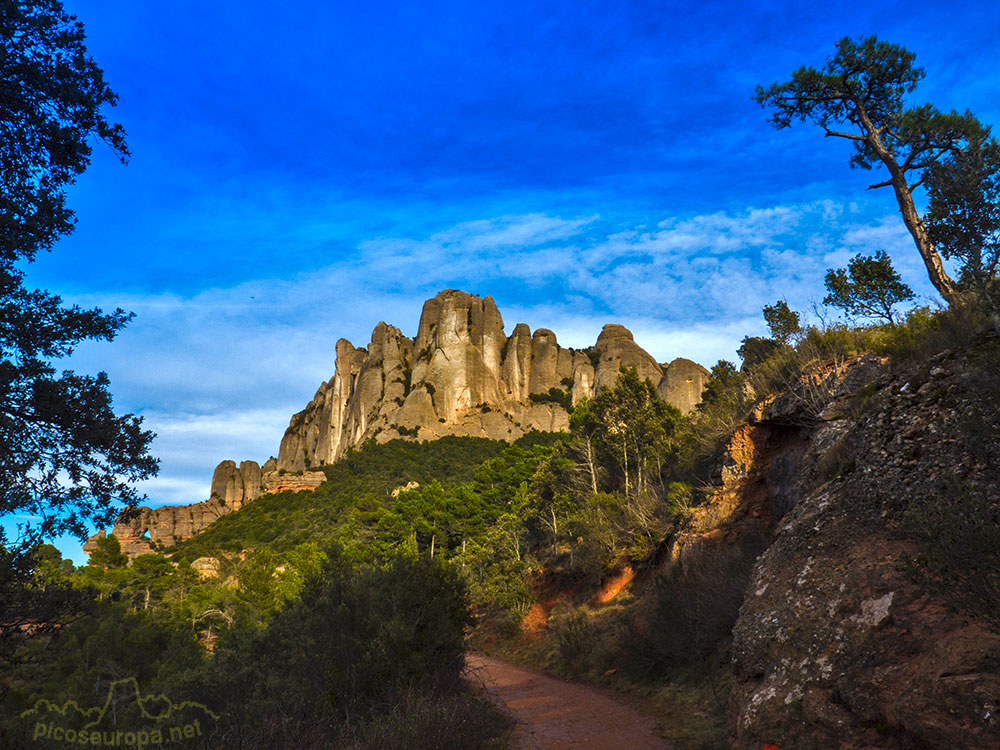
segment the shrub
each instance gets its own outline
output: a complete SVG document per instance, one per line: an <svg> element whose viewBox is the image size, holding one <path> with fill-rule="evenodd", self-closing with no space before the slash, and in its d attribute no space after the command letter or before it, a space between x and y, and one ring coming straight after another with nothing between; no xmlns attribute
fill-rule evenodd
<svg viewBox="0 0 1000 750"><path fill-rule="evenodd" d="M745 594L757 556L767 547L767 538L762 534L745 537L738 544L717 549L695 551L680 565L676 565L657 578L639 620L632 624L629 636L623 640L621 660L624 669L639 679L651 679L664 670L706 660L727 644Z"/></svg>
<svg viewBox="0 0 1000 750"><path fill-rule="evenodd" d="M904 555L903 564L913 579L929 591L941 597L958 610L985 621L1000 632L1000 504L989 489L979 488L968 482L963 483L952 480L945 489L932 498L915 503L904 513L903 530L921 543L922 550L914 559Z"/></svg>
<svg viewBox="0 0 1000 750"><path fill-rule="evenodd" d="M236 630L220 644L218 657L210 673L198 679L200 689L221 717L211 742L213 748L248 747L327 747L349 722L359 720L373 726L420 693L433 697L459 693L465 626L470 623L463 584L455 572L432 560L395 557L383 566L353 567L335 550L320 574L307 581L300 598L277 612L263 630Z"/></svg>
<svg viewBox="0 0 1000 750"><path fill-rule="evenodd" d="M573 408L571 394L557 387L551 387L547 393L535 393L529 394L529 399L534 403L554 403L560 406L568 412L571 412Z"/></svg>

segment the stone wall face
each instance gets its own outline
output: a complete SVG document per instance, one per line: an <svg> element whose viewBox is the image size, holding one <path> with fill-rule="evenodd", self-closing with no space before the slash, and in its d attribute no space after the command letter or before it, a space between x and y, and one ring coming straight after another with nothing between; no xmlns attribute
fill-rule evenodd
<svg viewBox="0 0 1000 750"><path fill-rule="evenodd" d="M559 388L574 404L605 386L613 387L621 367L630 367L655 385L662 397L685 412L695 407L709 372L695 363L681 358L663 366L634 342L632 333L617 323L606 325L591 350L577 351L560 347L553 331L517 323L508 337L494 299L446 289L424 304L415 339L407 338L398 328L379 322L366 349L341 338L336 344L335 374L320 386L310 403L292 418L280 444L278 455L259 466L255 461L221 461L213 474L209 500L191 505L141 509L112 529L129 556L151 552L197 534L221 516L239 509L264 493L315 489L326 479L318 467L335 462L349 450L372 438L382 443L396 438L430 440L452 434L512 441L533 430L554 432L569 430L569 412L558 402L531 398ZM93 550L97 537L91 537L84 550Z"/></svg>
<svg viewBox="0 0 1000 750"><path fill-rule="evenodd" d="M694 408L710 373L698 364L681 358L663 366L634 342L632 334L621 325L606 325L592 350L580 352L560 347L554 332L541 327L532 333L527 325L518 323L507 337L501 315L491 296L482 298L456 290L445 290L424 304L415 340L408 339L396 328L379 322L368 348L357 348L342 338L337 344L336 374L320 387L310 404L293 417L280 446L277 467L291 472L335 461L349 449L373 438L380 442L398 438L434 439L448 434L514 440L531 430L556 431L568 429L568 412L557 403L530 398L559 388L569 394L573 403L594 395L601 386L613 387L621 367L634 367L641 377L653 383L664 398L685 412Z"/></svg>

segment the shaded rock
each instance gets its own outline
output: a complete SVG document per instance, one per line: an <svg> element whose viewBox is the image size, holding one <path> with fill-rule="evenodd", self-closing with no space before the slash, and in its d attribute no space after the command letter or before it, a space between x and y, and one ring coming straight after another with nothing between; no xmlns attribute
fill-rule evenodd
<svg viewBox="0 0 1000 750"><path fill-rule="evenodd" d="M827 375L807 372L807 380L762 409L755 428L807 434L809 448L798 457L793 502L765 492L772 508L787 507L776 526L773 542L757 563L733 635L735 682L729 705L730 746L747 750L769 745L815 750L830 748L1000 748L1000 634L987 611L957 604L948 588L926 589L907 573L902 560L920 555L920 543L906 532L907 511L937 496L958 500L950 483L960 482L965 497L995 500L995 488L1000 485L1000 419L995 402L982 394L1000 391L1000 378L986 371L974 372L967 363L976 357L946 353L919 369L890 378L872 360L830 365ZM861 391L871 407L859 414L850 409ZM969 424L983 425L989 440L967 428ZM777 486L788 491L787 470Z"/></svg>
<svg viewBox="0 0 1000 750"><path fill-rule="evenodd" d="M658 385L658 392L663 399L675 406L683 413L690 413L701 400L701 395L710 376L710 372L702 366L690 360L682 358L676 358L663 368L664 374Z"/></svg>

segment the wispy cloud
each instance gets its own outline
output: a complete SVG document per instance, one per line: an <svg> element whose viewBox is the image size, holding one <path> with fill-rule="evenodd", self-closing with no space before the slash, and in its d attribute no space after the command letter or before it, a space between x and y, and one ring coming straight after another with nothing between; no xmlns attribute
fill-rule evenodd
<svg viewBox="0 0 1000 750"><path fill-rule="evenodd" d="M741 337L765 332L760 307L782 296L801 311L823 296L822 281L826 268L844 264L853 253L887 249L910 284L926 292L921 265L897 219L854 206L823 201L689 216L666 216L639 226L597 215L568 217L532 212L458 222L427 233L368 240L348 256L309 273L210 288L193 295L92 295L72 300L107 307L120 305L135 310L138 316L114 344L85 344L71 362L81 370L108 369L119 405L144 416L147 427L159 434L154 450L163 459L161 476L142 485L155 504L205 500L213 467L223 458L264 460L275 452L291 415L308 403L319 384L333 375L335 341L342 336L364 346L374 325L382 319L414 335L423 301L445 287L494 295L510 331L516 322L554 329L564 345L583 347L593 343L605 322L620 322L633 330L637 341L662 362L682 355L710 365L720 358L734 359Z"/></svg>

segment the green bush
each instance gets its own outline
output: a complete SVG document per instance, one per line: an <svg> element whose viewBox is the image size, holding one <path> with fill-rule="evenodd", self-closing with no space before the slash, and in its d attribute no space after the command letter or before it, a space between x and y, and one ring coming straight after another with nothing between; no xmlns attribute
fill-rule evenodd
<svg viewBox="0 0 1000 750"><path fill-rule="evenodd" d="M426 558L395 557L383 566L351 566L341 553L332 552L321 573L307 582L300 597L277 612L263 630L237 629L220 642L218 655L208 672L187 688L186 695L196 690L221 716L210 744L212 748L249 747L327 747L353 722L364 722L368 727L383 726L388 717L415 700L426 707L429 697L461 694L464 630L470 621L463 584L456 572Z"/></svg>
<svg viewBox="0 0 1000 750"><path fill-rule="evenodd" d="M573 410L572 397L570 393L558 387L553 387L544 393L533 393L529 394L529 399L534 403L554 403L560 406L569 413Z"/></svg>
<svg viewBox="0 0 1000 750"><path fill-rule="evenodd" d="M971 483L952 480L934 497L914 503L904 514L903 530L921 543L921 550L915 558L904 556L903 563L912 578L930 592L941 597L955 608L978 619L984 620L994 628L1000 630L1000 504L995 495L995 488L980 488Z"/></svg>

